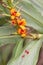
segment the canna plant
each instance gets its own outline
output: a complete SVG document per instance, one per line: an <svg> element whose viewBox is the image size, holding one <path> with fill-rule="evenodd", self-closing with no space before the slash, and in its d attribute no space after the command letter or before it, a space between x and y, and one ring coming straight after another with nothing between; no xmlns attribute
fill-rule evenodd
<svg viewBox="0 0 43 65"><path fill-rule="evenodd" d="M42 5L43 5L41 1L40 0L36 1L38 0L33 1L35 0L1 0L0 3L0 65L27 65L25 64L30 65L36 65L38 61L39 53L40 49L42 45L43 39L43 9Z"/></svg>

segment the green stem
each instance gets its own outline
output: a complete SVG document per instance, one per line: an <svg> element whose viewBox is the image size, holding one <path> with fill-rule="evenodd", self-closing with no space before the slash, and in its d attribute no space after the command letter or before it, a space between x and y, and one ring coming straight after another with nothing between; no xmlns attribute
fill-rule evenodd
<svg viewBox="0 0 43 65"><path fill-rule="evenodd" d="M8 14L0 14L0 16L6 16L10 17L10 15Z"/></svg>
<svg viewBox="0 0 43 65"><path fill-rule="evenodd" d="M6 8L11 9L11 7L4 5L6 4L1 4Z"/></svg>

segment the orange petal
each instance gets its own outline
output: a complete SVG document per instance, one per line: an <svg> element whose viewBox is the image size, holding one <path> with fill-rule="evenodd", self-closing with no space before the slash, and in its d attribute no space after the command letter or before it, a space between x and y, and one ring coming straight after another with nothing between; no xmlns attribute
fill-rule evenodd
<svg viewBox="0 0 43 65"><path fill-rule="evenodd" d="M21 34L21 30L22 29L18 28L18 33Z"/></svg>
<svg viewBox="0 0 43 65"><path fill-rule="evenodd" d="M12 14L17 11L16 10L16 9L12 8L10 11L11 15Z"/></svg>
<svg viewBox="0 0 43 65"><path fill-rule="evenodd" d="M26 31L25 29L18 28L18 32L19 34L23 34L27 32Z"/></svg>
<svg viewBox="0 0 43 65"><path fill-rule="evenodd" d="M26 20L24 19L21 20L22 24L22 25L26 25Z"/></svg>
<svg viewBox="0 0 43 65"><path fill-rule="evenodd" d="M12 19L14 19L16 17L12 15L11 18Z"/></svg>
<svg viewBox="0 0 43 65"><path fill-rule="evenodd" d="M21 13L17 12L16 15L17 16L21 16Z"/></svg>
<svg viewBox="0 0 43 65"><path fill-rule="evenodd" d="M25 19L21 19L23 20L17 20L19 26L20 25L21 27L21 25L24 26L26 25L26 23Z"/></svg>
<svg viewBox="0 0 43 65"><path fill-rule="evenodd" d="M10 15L16 16L16 13L18 12L14 12Z"/></svg>
<svg viewBox="0 0 43 65"><path fill-rule="evenodd" d="M12 24L16 24L16 21L14 20L12 20Z"/></svg>
<svg viewBox="0 0 43 65"><path fill-rule="evenodd" d="M25 37L26 37L26 34L23 34L20 36Z"/></svg>
<svg viewBox="0 0 43 65"><path fill-rule="evenodd" d="M21 25L20 24L20 28L24 30L26 30L26 27Z"/></svg>

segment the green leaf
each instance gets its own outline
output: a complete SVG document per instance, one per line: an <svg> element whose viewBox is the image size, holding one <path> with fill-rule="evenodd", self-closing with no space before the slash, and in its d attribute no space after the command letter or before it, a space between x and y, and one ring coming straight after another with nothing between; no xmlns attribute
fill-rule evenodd
<svg viewBox="0 0 43 65"><path fill-rule="evenodd" d="M43 6L43 0L40 1L40 0L37 1Z"/></svg>
<svg viewBox="0 0 43 65"><path fill-rule="evenodd" d="M24 39L19 39L13 51L13 53L12 58L16 58L15 59L19 57L23 49L23 43Z"/></svg>
<svg viewBox="0 0 43 65"><path fill-rule="evenodd" d="M42 44L41 44L43 40L43 38L39 39L41 40L35 40L29 43L30 44L26 47L19 58L15 60L15 61L14 63L14 58L10 63L9 61L7 65L17 65L18 64L23 65L27 65L25 64L30 65L36 65L38 60L39 52ZM24 51L27 50L29 51L29 54L27 55L25 55L24 59L21 59L21 56L26 53Z"/></svg>
<svg viewBox="0 0 43 65"><path fill-rule="evenodd" d="M0 48L2 48L1 52L2 50L2 55L3 65L5 65L8 61L9 60L13 49L15 45L16 44L9 44L5 45ZM8 52L7 53L7 51L8 51Z"/></svg>
<svg viewBox="0 0 43 65"><path fill-rule="evenodd" d="M14 44L18 42L17 41L15 41L21 38L19 35L12 35L16 32L16 28L9 26L3 26L1 27L0 28L0 47L4 45L14 43Z"/></svg>
<svg viewBox="0 0 43 65"><path fill-rule="evenodd" d="M9 62L12 62L13 59L14 61L19 57L23 50L23 43L24 39L19 39L16 45L13 50L12 56Z"/></svg>
<svg viewBox="0 0 43 65"><path fill-rule="evenodd" d="M23 49L23 38L22 40L21 38L17 40L16 45L13 43L7 44L2 46L2 56L3 64L6 64L10 58L12 52L13 52L12 57L13 58L16 58L14 59L18 58L21 53ZM16 37L16 39L17 39L17 38ZM9 41L10 41L10 40L9 39ZM19 48L20 48L20 49L19 50ZM13 49L14 49L14 50L13 51ZM8 52L7 53L7 51L8 51ZM15 56L16 57L14 57L14 56Z"/></svg>
<svg viewBox="0 0 43 65"><path fill-rule="evenodd" d="M0 17L0 26L5 24L6 22L7 24L6 19L8 19L8 17L7 17Z"/></svg>
<svg viewBox="0 0 43 65"><path fill-rule="evenodd" d="M39 0L32 0L34 1L30 0L29 0L31 3L41 14L43 17L43 5L42 7L43 3L42 5L43 2Z"/></svg>
<svg viewBox="0 0 43 65"><path fill-rule="evenodd" d="M13 34L15 31L16 33L16 28L12 26L8 25L10 26L1 26L0 29L0 36L4 36L5 34L5 36Z"/></svg>
<svg viewBox="0 0 43 65"><path fill-rule="evenodd" d="M0 47L7 44L15 44L19 41L17 40L20 39L20 37L15 35L11 36L13 35L9 36L4 36L0 37Z"/></svg>

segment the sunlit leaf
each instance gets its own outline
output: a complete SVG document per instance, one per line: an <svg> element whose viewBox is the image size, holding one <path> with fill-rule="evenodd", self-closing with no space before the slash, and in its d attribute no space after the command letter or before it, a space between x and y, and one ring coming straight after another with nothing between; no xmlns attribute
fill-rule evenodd
<svg viewBox="0 0 43 65"><path fill-rule="evenodd" d="M23 43L24 39L19 39L13 51L13 53L12 58L16 58L15 59L19 57L23 49Z"/></svg>

